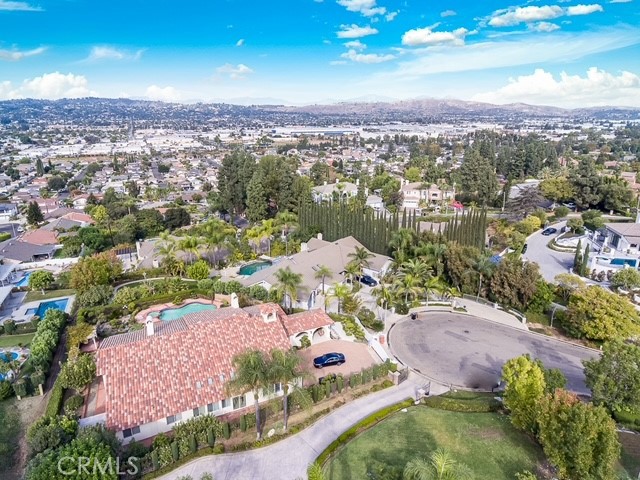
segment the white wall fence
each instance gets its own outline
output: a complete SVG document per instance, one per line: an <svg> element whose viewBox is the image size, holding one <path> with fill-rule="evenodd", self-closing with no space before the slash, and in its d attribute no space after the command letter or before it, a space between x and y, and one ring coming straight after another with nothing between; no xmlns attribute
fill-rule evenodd
<svg viewBox="0 0 640 480"><path fill-rule="evenodd" d="M16 271L28 270L33 269L43 268L48 266L61 267L70 266L75 264L81 259L78 257L74 258L49 259L42 261L32 262L17 264L15 268Z"/></svg>

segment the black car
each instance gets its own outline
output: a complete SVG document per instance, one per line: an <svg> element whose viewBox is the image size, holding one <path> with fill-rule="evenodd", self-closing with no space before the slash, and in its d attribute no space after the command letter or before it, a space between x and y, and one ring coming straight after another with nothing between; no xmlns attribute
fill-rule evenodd
<svg viewBox="0 0 640 480"><path fill-rule="evenodd" d="M521 253L524 254L527 250L528 246L529 245L525 243L522 248Z"/></svg>
<svg viewBox="0 0 640 480"><path fill-rule="evenodd" d="M313 363L315 368L322 368L326 366L336 365L340 365L346 361L344 354L335 352L330 352L332 353L327 353L321 356L314 358Z"/></svg>
<svg viewBox="0 0 640 480"><path fill-rule="evenodd" d="M359 276L359 281L365 285L372 287L378 286L378 282L372 277L368 275L364 275L360 277Z"/></svg>
<svg viewBox="0 0 640 480"><path fill-rule="evenodd" d="M542 235L547 236L554 234L558 231L557 230L556 228L548 227L550 228L546 228L542 233Z"/></svg>

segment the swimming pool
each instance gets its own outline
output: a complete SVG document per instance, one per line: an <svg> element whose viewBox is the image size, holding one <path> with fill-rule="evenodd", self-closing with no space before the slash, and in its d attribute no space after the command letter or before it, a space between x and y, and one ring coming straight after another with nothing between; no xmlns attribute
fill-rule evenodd
<svg viewBox="0 0 640 480"><path fill-rule="evenodd" d="M637 260L635 259L615 258L614 258L610 261L610 265L627 265L632 267L636 267L637 265Z"/></svg>
<svg viewBox="0 0 640 480"><path fill-rule="evenodd" d="M54 300L45 302L41 302L37 308L31 308L26 311L26 315L36 315L41 318L43 318L47 311L51 309L55 309L65 311L69 300L67 297L62 299Z"/></svg>
<svg viewBox="0 0 640 480"><path fill-rule="evenodd" d="M27 272L23 278L18 282L16 284L17 287L24 287L29 286L29 279L32 273L33 272Z"/></svg>
<svg viewBox="0 0 640 480"><path fill-rule="evenodd" d="M211 311L217 309L216 305L199 303L190 303L184 306L176 308L170 308L161 310L159 316L160 320L165 321L172 321L182 317L188 314L203 311Z"/></svg>
<svg viewBox="0 0 640 480"><path fill-rule="evenodd" d="M239 275L249 276L261 270L272 266L272 261L259 261L261 262L256 262L245 265L241 267L238 271Z"/></svg>
<svg viewBox="0 0 640 480"><path fill-rule="evenodd" d="M5 362L17 360L19 356L18 354L14 352L0 352L0 360ZM9 357L7 357L7 353L9 354Z"/></svg>

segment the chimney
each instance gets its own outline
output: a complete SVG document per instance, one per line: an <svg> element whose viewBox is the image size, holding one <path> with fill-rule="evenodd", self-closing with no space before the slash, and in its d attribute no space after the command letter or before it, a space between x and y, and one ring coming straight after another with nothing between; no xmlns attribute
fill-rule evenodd
<svg viewBox="0 0 640 480"><path fill-rule="evenodd" d="M320 240L324 239L323 238L323 234L322 233L318 233L317 235L317 239Z"/></svg>
<svg viewBox="0 0 640 480"><path fill-rule="evenodd" d="M305 242L301 242L300 248L301 250L301 252L308 252L308 244Z"/></svg>
<svg viewBox="0 0 640 480"><path fill-rule="evenodd" d="M235 292L230 294L230 300L231 300L230 304L231 308L236 308L236 309L240 308L239 306L239 302L237 292L236 294Z"/></svg>
<svg viewBox="0 0 640 480"><path fill-rule="evenodd" d="M325 180L324 183L325 187L326 186L328 182Z"/></svg>
<svg viewBox="0 0 640 480"><path fill-rule="evenodd" d="M359 186L360 182L360 180L358 177L356 180L356 186Z"/></svg>
<svg viewBox="0 0 640 480"><path fill-rule="evenodd" d="M149 336L153 336L154 334L154 326L153 317L150 316L152 315L148 315L146 319L145 325L146 327L146 335Z"/></svg>

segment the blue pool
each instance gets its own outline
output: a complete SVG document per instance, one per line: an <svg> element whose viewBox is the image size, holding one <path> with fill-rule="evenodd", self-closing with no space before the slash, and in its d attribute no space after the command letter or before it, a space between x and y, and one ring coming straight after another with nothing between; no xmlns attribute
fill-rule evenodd
<svg viewBox="0 0 640 480"><path fill-rule="evenodd" d="M5 362L12 361L18 359L18 354L14 352L0 352L0 360ZM8 358L7 354L9 354Z"/></svg>
<svg viewBox="0 0 640 480"><path fill-rule="evenodd" d="M29 284L29 277L31 276L32 272L28 272L20 281L16 283L16 286L19 287L27 287Z"/></svg>
<svg viewBox="0 0 640 480"><path fill-rule="evenodd" d="M610 263L612 265L627 265L633 267L637 267L637 260L635 259L615 258L613 258Z"/></svg>
<svg viewBox="0 0 640 480"><path fill-rule="evenodd" d="M160 320L165 321L172 321L182 317L188 314L193 313L204 311L211 311L217 308L215 305L199 303L191 303L184 306L177 308L173 308L165 309L161 311L159 316Z"/></svg>
<svg viewBox="0 0 640 480"><path fill-rule="evenodd" d="M41 318L43 318L46 312L51 309L56 309L60 310L65 311L69 300L68 298L61 299L43 302L39 304L38 308L32 308L27 310L25 314L32 315L36 315Z"/></svg>
<svg viewBox="0 0 640 480"><path fill-rule="evenodd" d="M256 262L245 265L240 268L238 272L241 275L248 276L253 274L261 270L272 266L272 261L259 261L261 262Z"/></svg>

